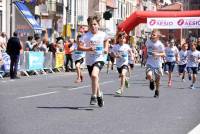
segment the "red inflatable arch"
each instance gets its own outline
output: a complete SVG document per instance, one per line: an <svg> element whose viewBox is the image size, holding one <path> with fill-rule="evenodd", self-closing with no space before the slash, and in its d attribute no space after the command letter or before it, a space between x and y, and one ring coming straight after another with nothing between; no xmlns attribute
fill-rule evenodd
<svg viewBox="0 0 200 134"><path fill-rule="evenodd" d="M147 18L152 17L199 17L200 15L200 10L193 10L189 11L137 11L131 14L131 16L130 16L124 21L118 25L118 31L125 31L128 35L130 31L139 24L142 23L147 23Z"/></svg>

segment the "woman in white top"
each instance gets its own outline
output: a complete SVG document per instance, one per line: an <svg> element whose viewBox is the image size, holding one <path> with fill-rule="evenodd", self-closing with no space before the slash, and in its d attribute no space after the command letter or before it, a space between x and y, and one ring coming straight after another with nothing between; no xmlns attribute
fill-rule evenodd
<svg viewBox="0 0 200 134"><path fill-rule="evenodd" d="M92 16L87 19L89 27L89 31L85 34L84 34L80 40L78 47L78 50L85 51L86 51L86 62L89 74L91 78L92 88L92 93L90 101L90 105L97 105L97 103L99 107L102 107L104 104L103 98L103 94L100 90L99 83L99 74L101 69L103 68L105 60L105 54L109 53L108 52L108 42L106 39L106 35L104 32L100 31L99 30L100 22L100 18L97 16Z"/></svg>
<svg viewBox="0 0 200 134"><path fill-rule="evenodd" d="M170 72L168 74L168 86L171 87L172 85L172 75L175 65L178 60L178 56L179 52L178 48L175 46L175 41L172 39L169 43L169 47L168 45L165 49L165 55L166 53L165 57L165 61L166 59L164 69L165 73L166 71Z"/></svg>
<svg viewBox="0 0 200 134"><path fill-rule="evenodd" d="M124 91L124 87L128 88L128 81L126 77L126 73L128 72L129 68L129 56L131 61L132 59L133 61L133 55L132 50L129 45L125 43L126 41L126 34L124 32L120 32L118 35L117 39L119 43L114 46L112 50L112 53L116 59L116 64L120 79L121 79L120 88L115 92L117 96L118 95L122 95L123 91ZM130 57L129 55L130 53Z"/></svg>

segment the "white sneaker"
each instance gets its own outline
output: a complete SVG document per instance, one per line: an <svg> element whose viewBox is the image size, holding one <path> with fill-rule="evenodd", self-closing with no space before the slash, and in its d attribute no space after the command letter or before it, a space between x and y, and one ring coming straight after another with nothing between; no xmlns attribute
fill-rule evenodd
<svg viewBox="0 0 200 134"><path fill-rule="evenodd" d="M121 95L122 94L122 90L120 89L119 89L115 92L117 96L118 95Z"/></svg>
<svg viewBox="0 0 200 134"><path fill-rule="evenodd" d="M185 82L185 79L182 79L182 82Z"/></svg>
<svg viewBox="0 0 200 134"><path fill-rule="evenodd" d="M195 89L194 85L191 85L190 87L191 89Z"/></svg>

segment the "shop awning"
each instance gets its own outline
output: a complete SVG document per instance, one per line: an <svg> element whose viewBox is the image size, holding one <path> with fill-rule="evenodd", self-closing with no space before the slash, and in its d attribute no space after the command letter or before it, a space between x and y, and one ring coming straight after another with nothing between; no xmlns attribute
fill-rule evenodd
<svg viewBox="0 0 200 134"><path fill-rule="evenodd" d="M15 1L14 4L15 4L17 8L20 12L24 18L30 25L35 32L37 33L41 33L42 32L42 28L38 23L27 6L21 2Z"/></svg>

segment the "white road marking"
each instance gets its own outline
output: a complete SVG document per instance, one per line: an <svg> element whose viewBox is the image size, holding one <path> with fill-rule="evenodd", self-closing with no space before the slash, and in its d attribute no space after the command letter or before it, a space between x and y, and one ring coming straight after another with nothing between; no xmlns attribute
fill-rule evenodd
<svg viewBox="0 0 200 134"><path fill-rule="evenodd" d="M85 85L87 86L83 86L75 88L68 89L69 91L76 90L84 88L91 87L90 85ZM108 81L100 83L100 85L102 85L113 82L115 81Z"/></svg>
<svg viewBox="0 0 200 134"><path fill-rule="evenodd" d="M84 88L90 87L90 85L85 85L87 86L83 86L75 88L68 89L69 91L76 90Z"/></svg>
<svg viewBox="0 0 200 134"><path fill-rule="evenodd" d="M198 125L187 134L200 134L200 124Z"/></svg>
<svg viewBox="0 0 200 134"><path fill-rule="evenodd" d="M60 92L58 91L53 91L55 92L50 92L38 94L27 96L19 97L16 99L24 99L37 97L42 96L53 94ZM75 88L67 89L67 90L71 91L80 89L90 87L90 85L85 85L87 86L83 86ZM100 83L100 85L102 85L114 82L115 81L108 81Z"/></svg>
<svg viewBox="0 0 200 134"><path fill-rule="evenodd" d="M55 92L50 92L39 94L38 94L27 96L16 98L19 99L24 99L36 97L41 96L52 94L54 94L58 92L59 91L53 91Z"/></svg>

